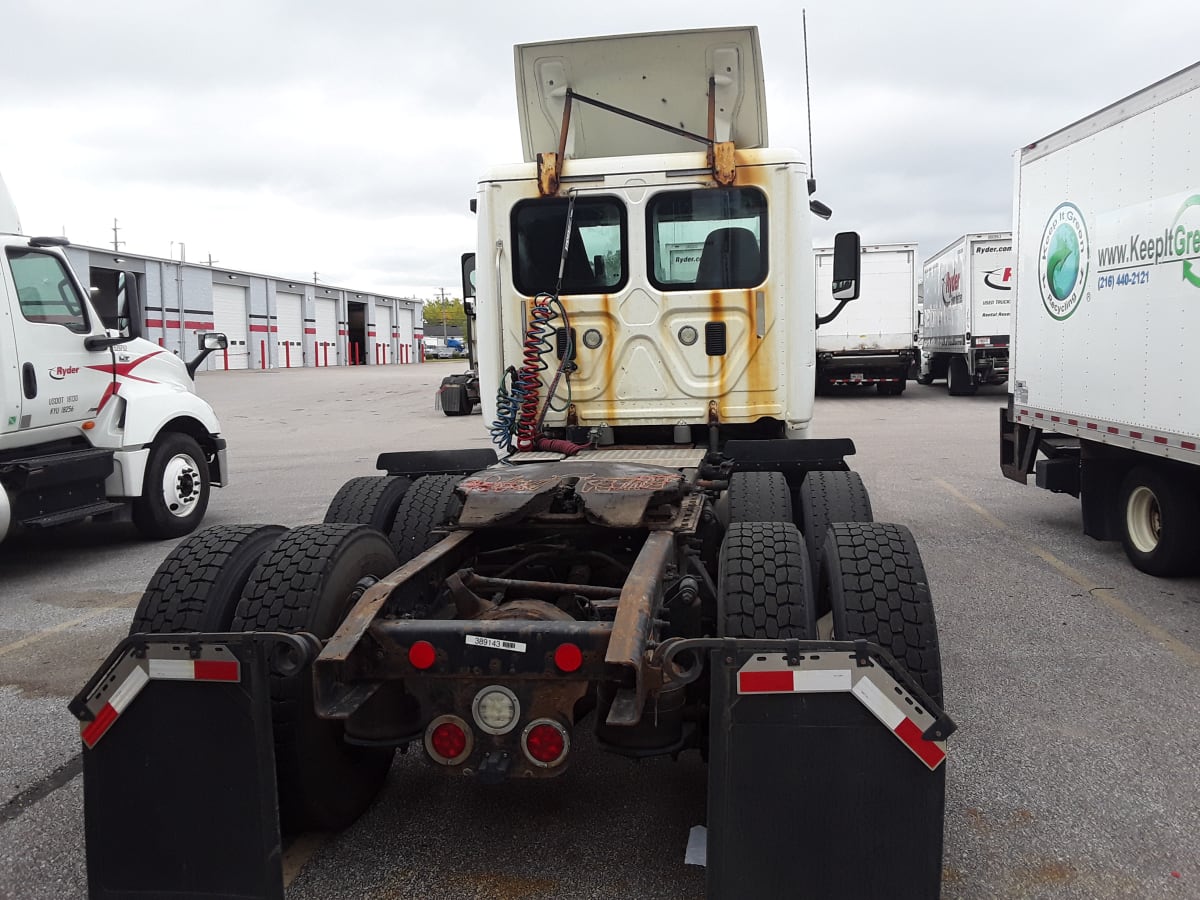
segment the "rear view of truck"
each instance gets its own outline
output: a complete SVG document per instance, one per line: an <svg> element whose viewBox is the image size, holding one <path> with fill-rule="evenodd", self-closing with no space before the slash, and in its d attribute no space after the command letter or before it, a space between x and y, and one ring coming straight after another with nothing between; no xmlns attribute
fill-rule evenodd
<svg viewBox="0 0 1200 900"><path fill-rule="evenodd" d="M495 448L382 453L380 474L354 477L334 496L322 525L220 525L179 544L149 583L130 634L72 704L82 723L90 882L138 886L153 896L238 874L238 896L277 896L279 831L341 829L363 813L381 790L398 749L412 752L443 777L505 787L505 797L589 762L588 746L633 760L697 753L708 761L707 894L713 900L810 896L826 900L939 896L949 719L946 715L934 604L915 538L905 526L875 521L865 483L849 468L852 440L812 437L816 330L859 296L859 235L838 234L827 296L813 294L810 216L826 212L799 151L766 146L765 89L755 28L600 37L517 47L515 63L525 159L488 170L477 184L478 284L474 304L480 401ZM142 812L176 800L159 786L184 779L195 795L222 790L264 805L241 815L172 817L177 852L156 869L128 857L129 829L162 822ZM215 707L172 719L172 701L203 694ZM104 803L107 790L121 793L123 806Z"/></svg>
<svg viewBox="0 0 1200 900"><path fill-rule="evenodd" d="M1120 540L1133 565L1145 572L1162 576L1195 572L1200 564L1200 420L1200 357L1194 345L1200 324L1200 181L1189 136L1200 113L1200 64L1183 71L1018 151L1016 173L1017 276L1012 391L1008 408L1001 411L1001 463L1004 474L1024 484L1032 473L1038 486L1081 499L1084 533L1101 540Z"/></svg>
<svg viewBox="0 0 1200 900"><path fill-rule="evenodd" d="M1011 233L979 233L965 235L926 261L922 273L923 286L919 322L920 346L922 359L918 382L924 384L945 378L950 395L973 395L981 384L1002 385L1008 378L1013 261Z"/></svg>
<svg viewBox="0 0 1200 900"><path fill-rule="evenodd" d="M833 321L822 325L817 332L817 386L854 385L874 385L881 395L899 395L904 391L910 367L916 356L913 321L917 282L917 245L912 243L862 245L861 267L863 287L859 298ZM832 286L833 251L832 247L815 249L816 296L828 295Z"/></svg>

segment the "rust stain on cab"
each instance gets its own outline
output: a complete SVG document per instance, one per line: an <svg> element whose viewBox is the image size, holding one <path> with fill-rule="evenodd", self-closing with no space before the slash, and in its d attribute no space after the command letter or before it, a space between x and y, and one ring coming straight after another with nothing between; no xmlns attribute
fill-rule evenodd
<svg viewBox="0 0 1200 900"><path fill-rule="evenodd" d="M709 366L710 383L715 381L717 386L715 396L708 398L717 402L718 413L724 418L724 405L730 389L730 371L727 363L729 347L726 341L726 354L719 356L708 356ZM726 315L722 292L717 289L709 292L709 321L726 323ZM703 337L707 348L707 333ZM728 324L725 336L728 336Z"/></svg>
<svg viewBox="0 0 1200 900"><path fill-rule="evenodd" d="M600 296L600 308L603 320L602 332L603 340L600 350L601 377L600 394L596 402L603 407L603 421L613 424L617 400L616 391L616 340L619 330L614 325L614 314L612 296L606 293Z"/></svg>

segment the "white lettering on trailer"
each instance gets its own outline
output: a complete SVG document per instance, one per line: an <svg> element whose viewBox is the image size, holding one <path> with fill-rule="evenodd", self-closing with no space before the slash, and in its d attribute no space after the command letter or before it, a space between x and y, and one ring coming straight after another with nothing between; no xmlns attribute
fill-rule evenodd
<svg viewBox="0 0 1200 900"><path fill-rule="evenodd" d="M471 635L466 635L465 640L466 644L491 649L523 653L526 653L526 644L524 643Z"/></svg>

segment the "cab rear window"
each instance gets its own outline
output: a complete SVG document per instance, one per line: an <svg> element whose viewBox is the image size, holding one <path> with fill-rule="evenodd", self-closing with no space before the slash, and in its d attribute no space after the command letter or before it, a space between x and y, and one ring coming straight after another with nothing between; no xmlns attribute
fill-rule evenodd
<svg viewBox="0 0 1200 900"><path fill-rule="evenodd" d="M647 237L650 281L659 289L666 291L741 289L755 287L765 280L768 270L767 237L767 201L761 191L751 188L708 188L662 192L653 197L647 207Z"/></svg>
<svg viewBox="0 0 1200 900"><path fill-rule="evenodd" d="M623 287L627 279L627 225L624 204L612 198L587 196L575 199L560 294L595 294L616 292ZM519 203L513 210L511 220L513 235L513 280L518 292L528 296L556 293L569 205L569 199L549 198Z"/></svg>

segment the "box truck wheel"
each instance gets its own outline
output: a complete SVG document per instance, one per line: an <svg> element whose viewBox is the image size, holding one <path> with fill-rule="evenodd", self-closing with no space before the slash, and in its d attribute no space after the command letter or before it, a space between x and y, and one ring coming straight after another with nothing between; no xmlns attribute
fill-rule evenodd
<svg viewBox="0 0 1200 900"><path fill-rule="evenodd" d="M826 597L833 614L833 639L838 640L867 639L886 649L940 707L944 699L938 633L926 575L914 537L906 527L887 523L832 523L826 531L818 591Z"/></svg>
<svg viewBox="0 0 1200 900"><path fill-rule="evenodd" d="M231 631L308 632L323 640L332 636L354 604L356 584L366 576L383 577L398 568L395 551L383 534L365 525L323 524L297 527L283 537L267 554L249 579L231 625ZM272 675L270 683L277 783L282 828L289 833L305 830L331 830L346 827L365 811L383 785L395 751L390 748L366 748L345 743L343 722L318 718L314 709L312 671L307 667L289 677Z"/></svg>
<svg viewBox="0 0 1200 900"><path fill-rule="evenodd" d="M804 538L793 524L781 522L741 522L730 524L721 546L718 576L718 630L721 637L780 638L815 639L817 635L811 572Z"/></svg>
<svg viewBox="0 0 1200 900"><path fill-rule="evenodd" d="M409 561L439 541L442 535L434 533L435 529L447 524L456 516L461 507L461 502L454 494L455 487L461 479L458 475L430 475L416 479L405 494L396 514L390 537L401 563Z"/></svg>
<svg viewBox="0 0 1200 900"><path fill-rule="evenodd" d="M279 525L220 525L204 529L178 544L159 566L149 582L135 612L129 634L144 633L217 632L228 631L246 583L263 554L276 544L287 529Z"/></svg>
<svg viewBox="0 0 1200 900"><path fill-rule="evenodd" d="M1197 570L1197 550L1200 546L1200 495L1190 483L1167 479L1163 474L1147 466L1138 466L1131 470L1123 481L1120 496L1123 515L1122 543L1129 559L1139 570L1155 576L1168 576L1186 574Z"/></svg>
<svg viewBox="0 0 1200 900"><path fill-rule="evenodd" d="M961 356L953 356L948 363L947 382L948 393L952 396L967 396L975 394L978 386L974 384L965 358Z"/></svg>
<svg viewBox="0 0 1200 900"><path fill-rule="evenodd" d="M329 523L364 524L386 533L392 529L398 508L412 480L402 476L360 476L348 480L335 495L330 504L323 521Z"/></svg>
<svg viewBox="0 0 1200 900"><path fill-rule="evenodd" d="M779 472L735 472L731 478L727 496L728 500L729 523L744 522L793 522L791 491L783 474Z"/></svg>
<svg viewBox="0 0 1200 900"><path fill-rule="evenodd" d="M868 492L860 476L853 471L811 471L805 475L798 492L800 515L798 524L805 537L810 557L810 567L814 577L819 573L827 526L833 522L869 522L873 520L873 513ZM830 610L827 602L819 593L816 598L817 617L822 616Z"/></svg>
<svg viewBox="0 0 1200 900"><path fill-rule="evenodd" d="M184 536L195 530L206 511L210 489L210 476L206 459L198 443L188 434L168 432L160 435L152 446L144 478L142 495L133 502L132 513L134 524L143 535L150 538L167 538Z"/></svg>

